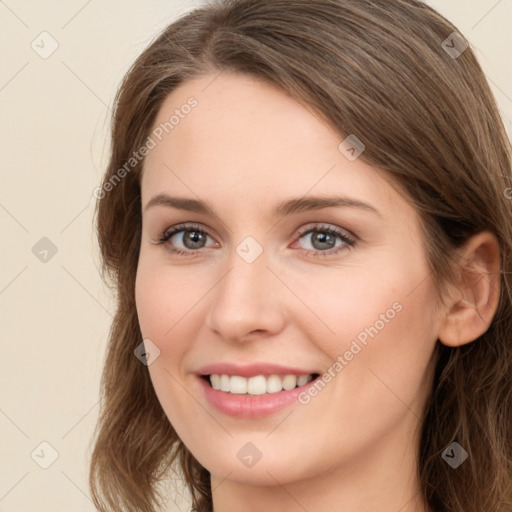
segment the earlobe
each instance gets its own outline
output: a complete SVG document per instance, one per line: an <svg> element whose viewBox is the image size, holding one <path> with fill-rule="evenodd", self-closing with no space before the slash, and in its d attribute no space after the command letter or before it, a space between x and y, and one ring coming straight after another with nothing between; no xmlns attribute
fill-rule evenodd
<svg viewBox="0 0 512 512"><path fill-rule="evenodd" d="M458 284L455 291L446 304L445 316L442 321L438 335L440 342L448 346L454 347L470 343L487 331L494 317L498 306L500 287L500 257L499 244L495 236L491 233L486 231L473 236L460 251L460 258L458 278Z"/></svg>

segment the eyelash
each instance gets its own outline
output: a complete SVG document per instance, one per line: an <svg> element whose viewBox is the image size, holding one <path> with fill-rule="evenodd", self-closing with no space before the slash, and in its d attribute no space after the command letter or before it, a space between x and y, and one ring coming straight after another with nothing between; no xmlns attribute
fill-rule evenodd
<svg viewBox="0 0 512 512"><path fill-rule="evenodd" d="M356 242L355 238L351 237L339 230L328 225L318 225L314 227L309 226L300 230L297 235L298 239L302 238L306 234L318 232L323 233L328 233L341 239L345 244L325 251L305 249L299 249L304 252L309 256L312 251L314 257L325 257L336 254L348 247L354 246ZM163 232L154 243L158 245L165 245L176 233L190 231L197 232L203 235L212 236L200 226L195 224L179 224ZM170 247L166 247L166 250L174 254L185 256L193 256L199 253L202 249L194 250L183 250Z"/></svg>

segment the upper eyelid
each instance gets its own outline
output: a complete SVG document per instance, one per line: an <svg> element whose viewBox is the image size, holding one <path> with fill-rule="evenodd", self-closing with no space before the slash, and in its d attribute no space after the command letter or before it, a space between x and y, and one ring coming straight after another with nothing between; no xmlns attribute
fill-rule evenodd
<svg viewBox="0 0 512 512"><path fill-rule="evenodd" d="M323 229L329 229L337 231L341 231L342 233L346 233L350 238L355 238L355 235L350 231L344 228L334 225L330 223L320 222L314 223L309 223L304 226L300 228L296 231L298 235L302 235L310 231L314 231L316 230L320 231Z"/></svg>

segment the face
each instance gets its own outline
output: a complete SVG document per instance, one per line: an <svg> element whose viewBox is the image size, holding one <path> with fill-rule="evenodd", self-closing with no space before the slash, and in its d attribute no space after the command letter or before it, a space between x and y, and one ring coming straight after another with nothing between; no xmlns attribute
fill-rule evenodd
<svg viewBox="0 0 512 512"><path fill-rule="evenodd" d="M338 147L344 139L305 107L277 89L244 75L224 73L188 81L167 97L154 124L155 129L175 115L171 129L155 131L157 144L146 157L141 184L143 219L141 250L136 283L136 304L142 334L151 353L156 345L160 353L148 367L156 394L176 432L196 458L214 475L245 483L276 485L311 478L328 470L344 471L379 454L414 452L409 444L417 441L417 426L429 389L438 324L434 290L423 247L418 216L412 206L391 187L383 173ZM213 374L226 377L212 377L214 388L206 376Z"/></svg>

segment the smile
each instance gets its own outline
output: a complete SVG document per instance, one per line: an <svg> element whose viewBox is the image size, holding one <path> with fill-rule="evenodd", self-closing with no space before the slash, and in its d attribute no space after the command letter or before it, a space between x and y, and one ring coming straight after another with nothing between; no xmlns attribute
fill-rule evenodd
<svg viewBox="0 0 512 512"><path fill-rule="evenodd" d="M217 374L213 374L207 377L213 389L234 394L238 394L259 395L277 393L284 390L288 391L306 384L318 376L318 374L298 375L259 375L248 378L236 375Z"/></svg>
<svg viewBox="0 0 512 512"><path fill-rule="evenodd" d="M202 375L197 378L206 401L219 412L234 417L252 419L259 419L276 413L293 404L297 404L299 395L307 391L308 387L315 385L321 374L316 373L296 375L287 374L255 375L246 378L238 375L216 374Z"/></svg>

